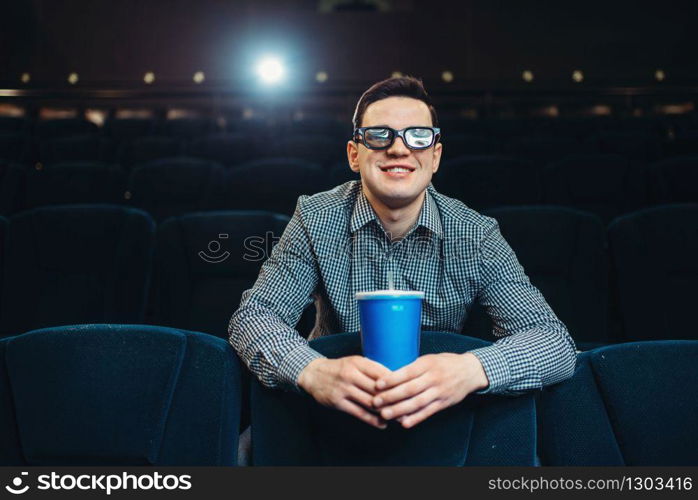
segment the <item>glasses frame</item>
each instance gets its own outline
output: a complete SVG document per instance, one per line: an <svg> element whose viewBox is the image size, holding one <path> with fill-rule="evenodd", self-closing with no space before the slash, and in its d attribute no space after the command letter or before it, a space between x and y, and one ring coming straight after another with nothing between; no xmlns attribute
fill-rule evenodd
<svg viewBox="0 0 698 500"><path fill-rule="evenodd" d="M369 127L362 127L354 129L353 140L354 142L363 144L367 149L376 150L384 150L389 148L393 145L396 138L400 137L405 145L407 147L412 150L426 150L438 143L441 138L440 128L436 127L414 126L408 127L398 130L384 126L371 126ZM405 137L405 133L413 129L431 129L434 135L430 144L424 147L413 147L409 145ZM365 131L370 129L386 129L390 131L391 135L389 144L383 147L373 147L367 144L365 137Z"/></svg>

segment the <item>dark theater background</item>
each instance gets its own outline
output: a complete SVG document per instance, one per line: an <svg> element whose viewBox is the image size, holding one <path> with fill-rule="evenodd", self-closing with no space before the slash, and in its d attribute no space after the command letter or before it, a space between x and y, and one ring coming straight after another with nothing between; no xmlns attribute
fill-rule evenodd
<svg viewBox="0 0 698 500"><path fill-rule="evenodd" d="M698 465L698 329L692 317L698 296L698 2L461 0L244 0L30 0L2 2L0 17L0 465L238 465L238 436L252 422L252 465ZM399 427L381 435L288 393L266 389L252 379L228 343L228 323L244 291L254 284L264 258L287 224L298 199L360 178L347 167L346 148L356 101L371 84L394 75L421 77L437 108L444 152L434 188L495 219L528 275L569 330L578 350L577 372L569 380L517 398L482 397L414 430L410 440ZM496 341L486 310L478 306L469 311L460 336L426 331L422 348L447 345L457 353ZM320 352L337 355L356 348L356 331L312 341ZM316 309L310 305L295 327L306 338L314 324ZM453 433L460 432L470 447L454 447ZM326 422L335 422L347 432L339 437ZM368 439L382 451L358 445ZM250 238L261 243L251 255Z"/></svg>

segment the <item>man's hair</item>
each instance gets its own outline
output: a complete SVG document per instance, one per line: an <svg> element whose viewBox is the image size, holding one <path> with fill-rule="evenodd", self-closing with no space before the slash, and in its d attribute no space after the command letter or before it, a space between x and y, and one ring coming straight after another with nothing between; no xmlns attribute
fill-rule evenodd
<svg viewBox="0 0 698 500"><path fill-rule="evenodd" d="M369 105L375 102L386 98L395 96L408 97L420 100L428 106L431 116L432 122L432 126L439 127L436 111L432 103L431 97L427 93L421 80L410 76L388 78L376 83L363 93L357 104L352 121L355 129L360 127L362 122L365 111Z"/></svg>

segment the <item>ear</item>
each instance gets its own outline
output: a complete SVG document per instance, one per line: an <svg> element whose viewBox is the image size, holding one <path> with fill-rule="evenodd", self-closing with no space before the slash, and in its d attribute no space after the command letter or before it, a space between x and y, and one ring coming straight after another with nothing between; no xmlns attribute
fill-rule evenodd
<svg viewBox="0 0 698 500"><path fill-rule="evenodd" d="M438 142L434 147L433 156L432 171L432 175L438 171L442 154L442 149L443 147L441 142Z"/></svg>
<svg viewBox="0 0 698 500"><path fill-rule="evenodd" d="M347 142L347 155L349 166L352 171L356 173L360 173L358 158L358 145L353 141L351 140Z"/></svg>

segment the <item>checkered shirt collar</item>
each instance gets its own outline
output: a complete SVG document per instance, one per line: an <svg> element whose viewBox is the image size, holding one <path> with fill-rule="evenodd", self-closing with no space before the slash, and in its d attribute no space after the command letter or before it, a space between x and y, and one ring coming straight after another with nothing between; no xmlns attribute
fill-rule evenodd
<svg viewBox="0 0 698 500"><path fill-rule="evenodd" d="M423 206L417 221L415 227L423 226L439 237L443 237L443 231L438 208L433 198L432 191L435 189L431 183L427 187ZM350 224L350 231L353 233L368 223L375 220L378 225L382 227L381 223L369 201L366 197L360 185L359 184L358 194L351 217Z"/></svg>

